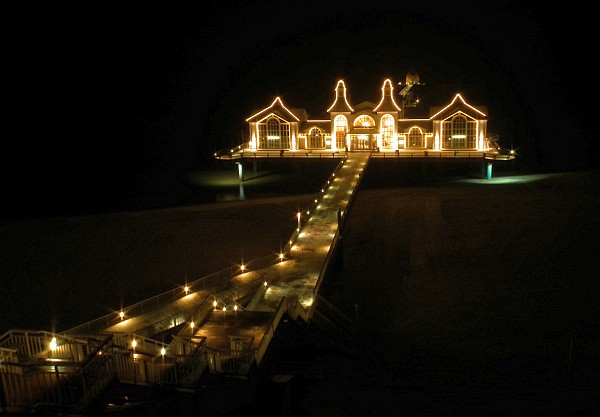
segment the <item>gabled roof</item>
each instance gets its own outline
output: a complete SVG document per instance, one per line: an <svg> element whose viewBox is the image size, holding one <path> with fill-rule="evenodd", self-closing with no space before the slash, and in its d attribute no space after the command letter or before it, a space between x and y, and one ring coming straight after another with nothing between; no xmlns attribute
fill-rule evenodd
<svg viewBox="0 0 600 417"><path fill-rule="evenodd" d="M281 97L276 97L270 106L261 110L257 112L253 115L246 119L246 122L255 121L259 121L265 118L271 114L275 114L285 120L292 118L296 121L300 121L300 119L290 110L284 105L280 98Z"/></svg>
<svg viewBox="0 0 600 417"><path fill-rule="evenodd" d="M375 104L371 102L368 101L364 101L355 106L354 111L356 112L367 111L373 113L373 110L375 106Z"/></svg>
<svg viewBox="0 0 600 417"><path fill-rule="evenodd" d="M453 100L447 105L443 107L432 107L430 110L430 119L443 119L459 111L460 111L474 118L479 120L487 118L487 109L481 106L475 107L467 103L460 94L456 94Z"/></svg>
<svg viewBox="0 0 600 417"><path fill-rule="evenodd" d="M336 95L334 103L330 107L326 112L352 112L353 110L348 101L346 93L346 88L345 84L343 80L339 80L337 84L335 89Z"/></svg>
<svg viewBox="0 0 600 417"><path fill-rule="evenodd" d="M382 96L379 104L375 107L373 111L378 112L400 112L401 110L394 100L393 95L393 88L392 83L390 79L386 79L382 87Z"/></svg>

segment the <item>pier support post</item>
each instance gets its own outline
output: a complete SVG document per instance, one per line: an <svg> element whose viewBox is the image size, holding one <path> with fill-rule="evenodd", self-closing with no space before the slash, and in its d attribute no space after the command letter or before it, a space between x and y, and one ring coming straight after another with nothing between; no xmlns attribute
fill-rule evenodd
<svg viewBox="0 0 600 417"><path fill-rule="evenodd" d="M487 180L491 180L492 178L492 165L493 165L491 161L488 161L486 165L486 178Z"/></svg>

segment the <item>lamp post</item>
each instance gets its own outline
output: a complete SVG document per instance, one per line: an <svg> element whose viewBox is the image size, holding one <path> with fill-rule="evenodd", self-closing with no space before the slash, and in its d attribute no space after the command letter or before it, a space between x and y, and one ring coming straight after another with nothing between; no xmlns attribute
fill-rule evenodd
<svg viewBox="0 0 600 417"><path fill-rule="evenodd" d="M238 166L238 176L240 181L243 181L243 167L242 163L238 162L234 163Z"/></svg>

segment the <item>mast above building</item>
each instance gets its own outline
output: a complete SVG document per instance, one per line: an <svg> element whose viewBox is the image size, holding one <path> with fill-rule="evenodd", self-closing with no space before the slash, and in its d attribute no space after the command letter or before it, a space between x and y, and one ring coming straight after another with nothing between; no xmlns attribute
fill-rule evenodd
<svg viewBox="0 0 600 417"><path fill-rule="evenodd" d="M414 97L414 86L426 85L420 82L420 77L415 71L411 71L406 75L405 83L399 82L398 85L403 87L399 94L401 98L401 101L403 108L408 107L416 107L420 99Z"/></svg>

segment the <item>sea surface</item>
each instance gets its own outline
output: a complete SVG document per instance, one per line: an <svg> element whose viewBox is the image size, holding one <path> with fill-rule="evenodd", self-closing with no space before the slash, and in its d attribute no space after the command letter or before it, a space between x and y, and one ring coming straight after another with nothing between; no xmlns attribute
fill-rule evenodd
<svg viewBox="0 0 600 417"><path fill-rule="evenodd" d="M303 195L318 192L341 159L330 159L266 160L246 161L241 163L242 173L238 161L207 160L192 167L134 169L122 171L113 170L108 165L105 172L74 172L58 176L36 176L12 184L12 193L5 190L6 202L2 208L2 220L61 217L143 210L274 197Z"/></svg>

